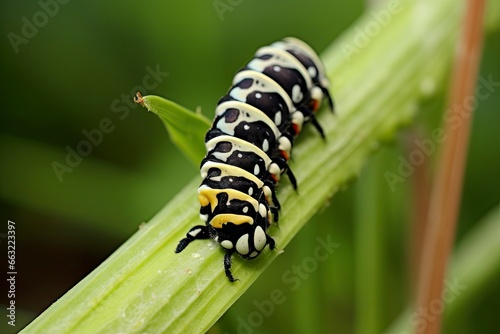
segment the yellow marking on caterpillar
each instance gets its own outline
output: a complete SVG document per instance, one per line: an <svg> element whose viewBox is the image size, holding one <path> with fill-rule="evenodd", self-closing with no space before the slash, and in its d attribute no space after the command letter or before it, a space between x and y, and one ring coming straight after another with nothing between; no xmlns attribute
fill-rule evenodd
<svg viewBox="0 0 500 334"><path fill-rule="evenodd" d="M254 221L251 217L243 215L229 214L220 214L216 216L210 221L210 225L214 227L215 228L222 228L223 225L228 223L232 223L236 225L241 225L247 223L252 225Z"/></svg>
<svg viewBox="0 0 500 334"><path fill-rule="evenodd" d="M214 138L205 143L206 148L207 152L214 149L218 143L226 141L231 143L233 147L233 151L238 150L246 152L253 152L264 160L267 169L272 162L272 161L267 154L258 147L246 141L239 138L227 135L222 135Z"/></svg>
<svg viewBox="0 0 500 334"><path fill-rule="evenodd" d="M220 193L228 193L228 200L227 204L230 204L231 200L235 199L248 202L249 204L253 206L255 211L258 212L258 208L259 204L255 199L248 195L239 191L232 189L213 189L203 184L198 190L198 198L201 206L204 207L210 204L212 212L219 205L217 195Z"/></svg>
<svg viewBox="0 0 500 334"><path fill-rule="evenodd" d="M229 100L218 105L215 111L216 115L219 116L223 114L226 110L234 108L240 112L240 115L244 115L243 120L251 120L252 122L261 121L264 123L273 131L275 138L280 138L281 133L275 123L263 112L257 108L244 102L233 100ZM266 81L272 83L273 90L282 90L282 98L286 101L287 97L290 102L289 110L293 110L293 104L285 91L276 82L265 75L255 71L248 70L237 73L234 80L236 84L242 78L253 78L262 82Z"/></svg>
<svg viewBox="0 0 500 334"><path fill-rule="evenodd" d="M221 170L221 176L215 176L209 178L215 181L220 181L222 177L229 177L233 176L238 177L242 177L255 183L260 190L265 184L254 175L244 170L244 169L227 164L214 162L208 160L201 168L201 174L202 178L206 178L210 168L216 168Z"/></svg>

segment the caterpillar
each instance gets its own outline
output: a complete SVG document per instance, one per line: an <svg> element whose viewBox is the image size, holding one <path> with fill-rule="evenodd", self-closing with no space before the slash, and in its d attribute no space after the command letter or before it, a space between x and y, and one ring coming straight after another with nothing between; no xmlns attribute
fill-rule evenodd
<svg viewBox="0 0 500 334"><path fill-rule="evenodd" d="M206 224L192 227L174 250L181 253L193 240L212 238L226 250L223 263L226 275L230 282L235 282L231 269L231 257L235 252L247 259L255 259L268 244L270 249L275 249L276 242L267 232L272 223L278 221L280 205L276 195L276 188L281 176L286 173L293 187L297 189L297 181L288 165L294 140L302 130L303 125L310 122L324 138L322 129L313 114L320 108L322 101L326 99L330 109L334 110L333 101L328 90L329 84L322 62L310 46L296 38L290 37L258 49L252 59L236 73L229 91L218 101L212 126L205 135L206 155L200 165L200 173L203 180L198 190L198 199L200 203L200 217Z"/></svg>

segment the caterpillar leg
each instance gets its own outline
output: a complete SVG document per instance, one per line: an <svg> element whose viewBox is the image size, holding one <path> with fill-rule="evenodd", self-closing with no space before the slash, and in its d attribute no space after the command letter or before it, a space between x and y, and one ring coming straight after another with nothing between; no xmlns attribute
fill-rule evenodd
<svg viewBox="0 0 500 334"><path fill-rule="evenodd" d="M325 96L327 100L327 102L329 107L332 112L335 112L335 109L333 100L327 88L322 88L324 98Z"/></svg>
<svg viewBox="0 0 500 334"><path fill-rule="evenodd" d="M297 191L297 182L295 177L291 169L289 168L288 167L286 172L291 183L295 191L296 189Z"/></svg>
<svg viewBox="0 0 500 334"><path fill-rule="evenodd" d="M234 252L234 250L226 250L226 253L224 257L224 265L225 273L230 282L234 282L239 279L236 279L234 278L231 271L231 257Z"/></svg>
<svg viewBox="0 0 500 334"><path fill-rule="evenodd" d="M175 253L179 253L181 252L186 248L188 244L194 240L199 239L206 239L210 238L210 237L207 226L203 225L197 225L190 229L186 235L186 237L180 241L178 245L175 250Z"/></svg>
<svg viewBox="0 0 500 334"><path fill-rule="evenodd" d="M272 174L273 178L276 184L279 180L279 176L281 173L285 173L288 175L289 179L295 190L297 189L297 182L295 177L288 165L287 160L282 157L277 158L273 159L273 161L279 168L279 172ZM275 199L275 203L277 203L277 197L276 200L273 196L273 202Z"/></svg>
<svg viewBox="0 0 500 334"><path fill-rule="evenodd" d="M276 245L276 243L274 239L268 235L266 233L267 244L268 244L270 249L273 250L275 249Z"/></svg>
<svg viewBox="0 0 500 334"><path fill-rule="evenodd" d="M310 109L306 107L303 107L296 110L303 115L304 123L311 122L320 134L323 139L325 139L324 131L323 130L321 126L316 119L315 116L314 112ZM295 127L299 130L295 130L297 135L301 127Z"/></svg>
<svg viewBox="0 0 500 334"><path fill-rule="evenodd" d="M234 278L231 271L232 261L231 259L232 255L235 251L234 249L227 249L224 258L224 263L223 261L226 276L230 282L234 282L238 280ZM276 246L275 240L266 233L265 235L266 237L266 242L264 246L263 244L262 250L267 244L271 250L274 250ZM250 258L247 254L242 256L247 259L251 259L255 258L258 254L256 255L250 255ZM260 252L260 248L259 251L257 251Z"/></svg>
<svg viewBox="0 0 500 334"><path fill-rule="evenodd" d="M325 138L324 132L321 126L318 122L313 114L311 114L311 116L309 118L310 121L320 134L322 138L322 139L326 139Z"/></svg>
<svg viewBox="0 0 500 334"><path fill-rule="evenodd" d="M264 186L265 184L264 192L266 196L266 199L270 207L273 217L274 222L277 222L279 218L279 211L281 206L276 195L275 186L275 182L277 181L272 181L272 176L269 180L264 180Z"/></svg>

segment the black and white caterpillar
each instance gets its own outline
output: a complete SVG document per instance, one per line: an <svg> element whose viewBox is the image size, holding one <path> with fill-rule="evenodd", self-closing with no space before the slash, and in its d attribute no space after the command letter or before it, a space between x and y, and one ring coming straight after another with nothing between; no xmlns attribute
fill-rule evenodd
<svg viewBox="0 0 500 334"><path fill-rule="evenodd" d="M271 45L260 48L249 63L236 74L228 93L219 100L215 112L215 119L205 138L207 153L200 166L203 180L198 190L198 198L201 206L199 215L206 225L195 225L179 243L175 252L180 253L192 240L212 238L225 249L224 266L226 275L231 282L235 281L231 271L231 255L236 252L246 259L254 259L268 244L271 250L275 248L275 240L266 233L273 221L277 223L280 206L274 189L285 172L296 189L296 180L287 163L290 157L294 138L300 133L304 123L311 122L323 137L323 131L313 115L325 98L333 111L333 103L328 90L329 83L323 66L318 56L309 45L295 38L286 38Z"/></svg>

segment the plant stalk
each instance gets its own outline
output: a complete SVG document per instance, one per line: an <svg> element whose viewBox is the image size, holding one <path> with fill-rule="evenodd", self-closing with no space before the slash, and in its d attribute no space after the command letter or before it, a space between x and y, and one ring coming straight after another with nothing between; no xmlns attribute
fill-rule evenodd
<svg viewBox="0 0 500 334"><path fill-rule="evenodd" d="M444 126L446 139L443 145L434 184L431 195L428 220L428 227L425 232L424 246L420 266L417 296L417 309L430 309L436 302L442 299L443 286L449 257L451 252L457 222L468 143L473 108L469 101L471 97L475 101L474 91L482 49L483 27L483 21L485 2L481 0L469 0L466 12L465 22L457 50L451 86L451 93L448 107L446 111L445 119L450 120L456 113L458 107L463 116L458 126L452 122L445 122ZM438 312L434 320L427 322L423 329L423 333L430 334L436 334L440 332L442 312ZM415 326L415 333L422 333L420 326Z"/></svg>

